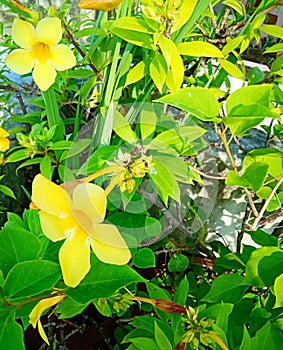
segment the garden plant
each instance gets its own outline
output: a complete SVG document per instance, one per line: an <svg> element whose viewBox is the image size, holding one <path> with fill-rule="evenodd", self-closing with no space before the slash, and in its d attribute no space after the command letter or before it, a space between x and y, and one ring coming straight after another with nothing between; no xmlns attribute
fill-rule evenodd
<svg viewBox="0 0 283 350"><path fill-rule="evenodd" d="M283 89L283 28L274 20L274 13L283 16L283 0L132 0L29 1L1 0L0 106L1 215L0 249L0 350L56 349L173 350L189 349L238 350L283 350L283 272L282 229L283 197ZM97 330L87 347L76 345L76 336L87 340L89 324Z"/></svg>

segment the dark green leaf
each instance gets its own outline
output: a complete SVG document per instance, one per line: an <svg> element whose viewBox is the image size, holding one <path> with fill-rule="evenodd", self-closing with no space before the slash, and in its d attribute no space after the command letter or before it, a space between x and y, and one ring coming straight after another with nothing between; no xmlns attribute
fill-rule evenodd
<svg viewBox="0 0 283 350"><path fill-rule="evenodd" d="M11 311L5 311L0 308L0 348L4 350L24 350L25 348L24 343L23 330L21 326L15 321L15 313Z"/></svg>
<svg viewBox="0 0 283 350"><path fill-rule="evenodd" d="M168 265L168 270L171 272L184 271L188 266L189 262L188 258L184 255L179 253L174 253L170 259Z"/></svg>
<svg viewBox="0 0 283 350"><path fill-rule="evenodd" d="M143 268L154 267L155 265L155 256L153 251L149 248L141 248L133 257L133 263L136 267Z"/></svg>
<svg viewBox="0 0 283 350"><path fill-rule="evenodd" d="M28 297L39 294L47 290L51 290L59 279L61 275L61 271L59 265L50 261L36 260L27 261L21 262L15 265L8 274L5 281L4 286L4 292L7 297L12 300L17 299L25 299Z"/></svg>
<svg viewBox="0 0 283 350"><path fill-rule="evenodd" d="M243 296L248 287L249 286L242 285L244 278L237 274L231 274L227 275L222 275L216 278L213 282L210 290L205 296L202 300L207 302L216 303L220 302L231 303L237 303Z"/></svg>

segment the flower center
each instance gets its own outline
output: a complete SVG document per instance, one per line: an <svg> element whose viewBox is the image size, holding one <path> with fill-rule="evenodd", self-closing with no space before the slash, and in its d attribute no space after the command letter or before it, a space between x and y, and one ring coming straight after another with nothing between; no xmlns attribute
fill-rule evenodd
<svg viewBox="0 0 283 350"><path fill-rule="evenodd" d="M42 42L38 42L33 45L31 55L32 53L32 57L40 63L46 63L47 60L51 58L51 54L50 47L46 44Z"/></svg>

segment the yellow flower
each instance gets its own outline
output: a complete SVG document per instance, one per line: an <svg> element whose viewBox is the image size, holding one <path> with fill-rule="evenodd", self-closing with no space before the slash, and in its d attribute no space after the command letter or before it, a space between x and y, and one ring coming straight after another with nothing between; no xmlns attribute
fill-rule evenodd
<svg viewBox="0 0 283 350"><path fill-rule="evenodd" d="M0 126L0 150L1 152L5 152L10 146L10 140L8 139L9 133L2 128Z"/></svg>
<svg viewBox="0 0 283 350"><path fill-rule="evenodd" d="M73 67L76 63L75 57L71 50L65 45L59 43L62 37L61 21L57 18L46 18L39 21L36 28L30 23L17 18L14 19L12 27L12 37L15 43L22 48L18 49L15 49L6 57L5 62L10 69L18 74L26 74L33 70L32 76L35 82L42 91L46 91L55 81L56 75L56 71L63 71Z"/></svg>
<svg viewBox="0 0 283 350"><path fill-rule="evenodd" d="M100 10L105 11L110 11L117 7L121 2L123 0L80 0L78 4L78 7L82 9Z"/></svg>
<svg viewBox="0 0 283 350"><path fill-rule="evenodd" d="M35 328L37 324L38 326L38 330L43 340L49 345L50 345L46 335L43 329L40 319L41 314L46 310L56 304L62 301L65 296L66 295L60 295L58 296L51 297L44 299L40 300L38 304L34 307L29 316L29 323Z"/></svg>
<svg viewBox="0 0 283 350"><path fill-rule="evenodd" d="M66 239L59 251L59 260L65 284L71 287L76 287L90 270L90 246L98 259L106 263L121 265L127 264L131 257L130 252L124 240L121 236L117 228L113 225L100 223L104 220L106 212L107 198L104 190L95 184L78 182L68 187L68 183L64 184L66 189L51 182L40 174L33 179L32 196L33 203L40 209L40 220L43 232L50 240L55 241Z"/></svg>

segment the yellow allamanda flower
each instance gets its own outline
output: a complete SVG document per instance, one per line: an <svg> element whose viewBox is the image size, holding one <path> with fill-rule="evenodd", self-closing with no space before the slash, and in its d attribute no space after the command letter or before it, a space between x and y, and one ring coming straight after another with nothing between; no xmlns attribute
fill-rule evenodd
<svg viewBox="0 0 283 350"><path fill-rule="evenodd" d="M29 316L29 323L35 328L37 324L39 333L44 341L49 345L51 345L50 344L46 335L43 329L43 327L41 323L40 318L43 312L49 308L57 304L62 301L65 296L66 295L59 295L51 297L50 297L40 300L36 305L31 312Z"/></svg>
<svg viewBox="0 0 283 350"><path fill-rule="evenodd" d="M73 67L76 63L75 56L68 46L59 43L62 38L62 34L61 21L57 18L45 18L39 21L35 29L31 23L15 17L12 27L12 38L17 45L22 48L13 50L5 59L5 63L10 69L18 74L26 74L33 70L32 76L36 84L42 91L46 91L55 81L56 75L56 71L63 71Z"/></svg>
<svg viewBox="0 0 283 350"><path fill-rule="evenodd" d="M54 242L65 239L65 240L59 251L59 260L65 284L71 287L76 287L90 270L90 246L98 259L106 263L121 265L127 264L131 257L130 252L124 240L117 229L114 225L102 223L106 213L107 198L104 190L95 184L82 182L74 182L71 186L66 183L64 188L53 183L38 173L33 181L32 190L32 200L34 205L40 210L39 214L42 230L47 237Z"/></svg>
<svg viewBox="0 0 283 350"><path fill-rule="evenodd" d="M0 152L5 152L10 146L10 140L8 139L9 133L7 131L0 127Z"/></svg>
<svg viewBox="0 0 283 350"><path fill-rule="evenodd" d="M82 9L98 10L105 11L105 12L110 11L117 7L121 2L123 0L80 0L78 4L78 7Z"/></svg>

